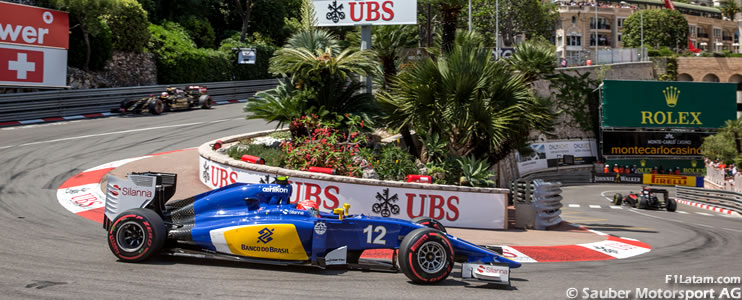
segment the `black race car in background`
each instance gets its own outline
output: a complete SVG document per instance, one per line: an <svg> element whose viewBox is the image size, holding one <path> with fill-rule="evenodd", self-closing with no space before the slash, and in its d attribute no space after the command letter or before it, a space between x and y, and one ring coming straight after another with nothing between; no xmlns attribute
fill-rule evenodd
<svg viewBox="0 0 742 300"><path fill-rule="evenodd" d="M139 114L146 110L154 115L158 115L167 110L177 110L199 108L210 109L214 104L214 100L207 93L207 88L204 86L188 86L184 91L175 87L169 87L159 95L152 95L137 99L131 99L122 101L119 109L115 109L114 112L119 112L124 113L131 112Z"/></svg>
<svg viewBox="0 0 742 300"><path fill-rule="evenodd" d="M625 203L632 207L640 209L665 209L670 212L676 211L677 203L675 199L668 196L668 191L664 189L656 189L643 186L640 193L634 193L630 192L626 197L619 193L615 193L612 203L619 206L623 203ZM658 195L662 195L661 199Z"/></svg>

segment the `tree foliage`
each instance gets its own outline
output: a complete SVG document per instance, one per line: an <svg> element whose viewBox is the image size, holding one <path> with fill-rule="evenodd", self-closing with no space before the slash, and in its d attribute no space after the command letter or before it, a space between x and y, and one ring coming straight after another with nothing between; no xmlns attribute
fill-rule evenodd
<svg viewBox="0 0 742 300"><path fill-rule="evenodd" d="M555 48L550 42L542 38L534 38L528 40L517 46L512 56L506 60L513 68L522 74L527 82L532 82L538 79L542 79L550 75L554 72L556 60Z"/></svg>
<svg viewBox="0 0 742 300"><path fill-rule="evenodd" d="M702 149L704 156L712 159L720 159L728 163L734 162L737 165L742 164L742 120L728 120L723 128L717 133L705 138L702 147Z"/></svg>
<svg viewBox="0 0 742 300"><path fill-rule="evenodd" d="M186 30L195 43L198 48L216 48L216 36L213 28L206 18L190 15L190 16L182 18L178 23Z"/></svg>
<svg viewBox="0 0 742 300"><path fill-rule="evenodd" d="M134 0L116 0L113 6L110 14L106 16L106 21L112 32L113 48L117 50L128 52L143 52L149 39L149 24L147 13L143 8L140 3Z"/></svg>
<svg viewBox="0 0 742 300"><path fill-rule="evenodd" d="M736 0L727 0L722 3L720 9L723 15L733 21L735 20L735 15L741 11L739 6L738 5Z"/></svg>
<svg viewBox="0 0 742 300"><path fill-rule="evenodd" d="M494 60L489 49L485 48L476 34L460 32L451 51L436 59L426 58L403 70L393 82L391 92L381 92L378 97L387 114L386 124L394 128L410 127L427 135L437 133L447 140L450 153L456 156L472 155L480 159L486 158L490 163L497 162L512 151L525 145L528 133L532 129L546 130L550 127L551 115L547 106L536 99L521 75L516 73L503 61Z"/></svg>
<svg viewBox="0 0 742 300"><path fill-rule="evenodd" d="M101 17L110 11L114 4L114 0L54 0L53 5L58 9L68 11L72 20L72 24L76 24L81 32L84 45L85 59L81 67L85 70L89 70L90 57L93 50L91 46L90 36L96 36L107 28L106 24L100 21Z"/></svg>
<svg viewBox="0 0 742 300"><path fill-rule="evenodd" d="M499 1L499 32L503 39L501 46L510 46L514 44L515 36L523 33L527 39L538 37L549 38L552 34L554 25L558 21L558 16L557 6L549 2L543 3L539 0L521 0L517 1ZM475 29L484 35L486 44L494 46L495 41L496 21L496 9L495 0L472 0L473 12L473 25Z"/></svg>
<svg viewBox="0 0 742 300"><path fill-rule="evenodd" d="M641 43L641 19L643 15L644 44L653 48L668 47L674 49L681 50L687 48L688 42L688 22L680 12L666 9L652 9L648 10L641 10L640 13L634 13L625 20L622 41L624 47L640 47Z"/></svg>

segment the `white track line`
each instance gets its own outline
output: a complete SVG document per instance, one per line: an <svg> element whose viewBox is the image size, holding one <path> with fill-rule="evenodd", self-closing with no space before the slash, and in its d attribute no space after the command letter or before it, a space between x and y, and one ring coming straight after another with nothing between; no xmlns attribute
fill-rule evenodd
<svg viewBox="0 0 742 300"><path fill-rule="evenodd" d="M222 119L213 121L203 122L198 122L179 124L135 129L123 131L111 132L95 134L79 136L63 138L58 139L35 142L27 143L16 145L4 146L0 147L2 149L13 147L17 147L33 145L52 143L62 141L74 140L87 138L122 134L134 132L146 131L159 129L174 128L181 127L215 123L234 120L243 120L243 118L232 118L228 119Z"/></svg>
<svg viewBox="0 0 742 300"><path fill-rule="evenodd" d="M590 208L601 208L601 206L599 205L589 205Z"/></svg>
<svg viewBox="0 0 742 300"><path fill-rule="evenodd" d="M688 212L684 211L676 211L677 213L682 214L690 214Z"/></svg>
<svg viewBox="0 0 742 300"><path fill-rule="evenodd" d="M569 204L568 207L573 208L580 208L580 204Z"/></svg>
<svg viewBox="0 0 742 300"><path fill-rule="evenodd" d="M697 214L707 216L713 216L712 214L701 212L694 212Z"/></svg>
<svg viewBox="0 0 742 300"><path fill-rule="evenodd" d="M620 206L608 206L612 209L622 209L622 207Z"/></svg>
<svg viewBox="0 0 742 300"><path fill-rule="evenodd" d="M742 231L740 230L727 228L723 228L723 229L731 231L738 232L742 233Z"/></svg>

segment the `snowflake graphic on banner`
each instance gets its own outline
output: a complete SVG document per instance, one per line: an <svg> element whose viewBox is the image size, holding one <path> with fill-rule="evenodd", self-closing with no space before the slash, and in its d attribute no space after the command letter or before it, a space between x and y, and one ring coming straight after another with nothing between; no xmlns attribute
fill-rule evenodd
<svg viewBox="0 0 742 300"><path fill-rule="evenodd" d="M345 14L346 13L342 12L343 8L343 4L337 5L337 1L333 1L333 3L328 5L328 9L330 10L326 15L326 19L331 20L335 23L337 23L341 20L345 19Z"/></svg>
<svg viewBox="0 0 742 300"><path fill-rule="evenodd" d="M372 209L373 212L379 214L383 217L390 217L391 214L398 215L400 211L399 205L394 204L398 199L397 193L390 197L389 188L383 190L383 193L377 192L375 198L380 202L373 204Z"/></svg>

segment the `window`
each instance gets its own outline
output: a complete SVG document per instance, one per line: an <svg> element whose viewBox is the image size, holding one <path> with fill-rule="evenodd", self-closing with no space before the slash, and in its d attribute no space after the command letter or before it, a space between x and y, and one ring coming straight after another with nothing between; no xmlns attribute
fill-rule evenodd
<svg viewBox="0 0 742 300"><path fill-rule="evenodd" d="M567 36L566 39L566 45L569 46L581 46L581 36L576 36L572 35L574 36Z"/></svg>
<svg viewBox="0 0 742 300"><path fill-rule="evenodd" d="M689 35L691 36L695 36L696 34L696 25L689 25Z"/></svg>
<svg viewBox="0 0 742 300"><path fill-rule="evenodd" d="M617 38L618 42L622 42L622 33L618 33L617 36Z"/></svg>
<svg viewBox="0 0 742 300"><path fill-rule="evenodd" d="M623 27L624 21L625 23L626 18L621 17L617 19L617 25L619 28Z"/></svg>
<svg viewBox="0 0 742 300"><path fill-rule="evenodd" d="M720 32L722 32L720 28L713 28L713 35L715 38L719 38L722 37L722 33Z"/></svg>
<svg viewBox="0 0 742 300"><path fill-rule="evenodd" d="M607 19L603 17L598 17L597 28L598 29L611 29L608 19ZM596 18L592 17L590 19L590 29L595 29L595 19Z"/></svg>
<svg viewBox="0 0 742 300"><path fill-rule="evenodd" d="M562 45L562 36L558 36L557 39L556 45L557 47L561 47Z"/></svg>
<svg viewBox="0 0 742 300"><path fill-rule="evenodd" d="M575 24L577 19L576 16L572 16L571 21L572 19L572 24Z"/></svg>

